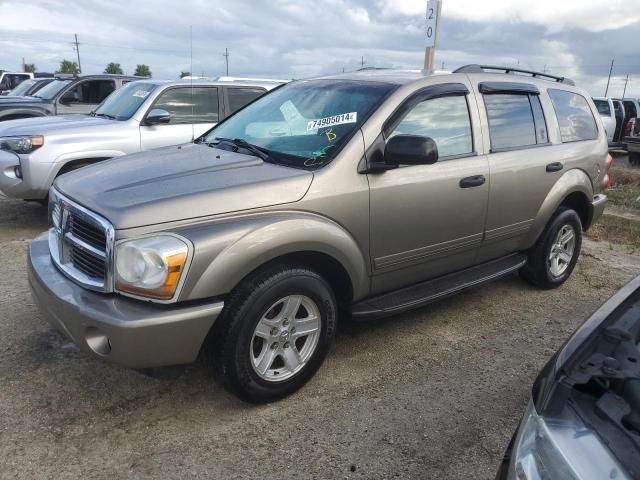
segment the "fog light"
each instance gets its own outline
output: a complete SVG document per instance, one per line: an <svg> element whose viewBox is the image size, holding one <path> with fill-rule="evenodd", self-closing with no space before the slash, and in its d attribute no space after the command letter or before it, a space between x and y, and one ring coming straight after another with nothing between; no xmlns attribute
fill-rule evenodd
<svg viewBox="0 0 640 480"><path fill-rule="evenodd" d="M20 167L19 165L14 167L14 173L17 178L21 179L23 178L22 174L21 165Z"/></svg>
<svg viewBox="0 0 640 480"><path fill-rule="evenodd" d="M110 353L111 349L111 345L109 340L107 336L102 333L98 328L92 327L87 328L85 336L86 342L90 349L99 355L106 355Z"/></svg>

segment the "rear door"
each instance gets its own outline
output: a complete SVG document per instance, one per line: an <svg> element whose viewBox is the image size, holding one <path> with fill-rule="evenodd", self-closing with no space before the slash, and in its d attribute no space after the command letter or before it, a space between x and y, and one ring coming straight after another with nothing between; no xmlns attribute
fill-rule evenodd
<svg viewBox="0 0 640 480"><path fill-rule="evenodd" d="M225 118L231 115L264 94L266 89L259 87L239 87L224 87L225 97L225 101L224 116Z"/></svg>
<svg viewBox="0 0 640 480"><path fill-rule="evenodd" d="M521 91L498 87L492 91L487 89L481 84L478 89L483 93L483 104L488 124L490 143L489 163L491 172L491 187L484 243L480 252L479 261L485 261L528 248L529 234L544 202L552 188L569 169L584 167L585 161L594 151L593 143L597 141L599 133L594 115L585 97L573 92L550 88L540 93L535 85L513 85ZM552 133L548 129L548 125L552 127Z"/></svg>
<svg viewBox="0 0 640 480"><path fill-rule="evenodd" d="M219 88L214 86L181 86L177 87L171 87L161 93L148 109L145 116L153 109L159 109L166 110L171 116L170 123L158 125L146 125L144 118L140 126L140 135L141 149L143 150L187 143L200 136L215 125L219 121L220 115Z"/></svg>
<svg viewBox="0 0 640 480"><path fill-rule="evenodd" d="M613 142L617 143L621 141L623 132L625 114L625 110L624 106L622 102L618 100L613 100L614 110L616 122L616 125Z"/></svg>
<svg viewBox="0 0 640 480"><path fill-rule="evenodd" d="M78 82L65 91L58 100L57 110L57 114L87 114L91 112L107 97L116 89L116 82L112 79L90 79Z"/></svg>

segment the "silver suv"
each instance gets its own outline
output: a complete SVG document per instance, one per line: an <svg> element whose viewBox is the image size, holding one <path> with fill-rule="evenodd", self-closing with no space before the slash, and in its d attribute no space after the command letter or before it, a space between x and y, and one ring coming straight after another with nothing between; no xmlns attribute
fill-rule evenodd
<svg viewBox="0 0 640 480"><path fill-rule="evenodd" d="M243 399L259 402L275 400L300 388L321 366L336 331L338 321L350 315L358 320L390 315L418 307L471 286L517 271L528 281L544 289L556 288L568 279L579 257L582 234L604 211L608 161L606 135L592 100L569 81L561 78L487 73L488 68L469 66L447 75L426 75L412 72L371 71L292 82L263 96L190 144L124 157L59 177L50 193L50 230L30 243L30 281L35 298L52 324L85 351L122 365L141 368L192 363L202 350L217 368L224 382Z"/></svg>
<svg viewBox="0 0 640 480"><path fill-rule="evenodd" d="M11 151L13 155L0 156L0 191L8 196L32 200L45 199L55 178L59 175L106 159L160 147L188 143L211 128L220 120L233 113L280 83L271 81L245 82L178 81L144 80L129 83L106 98L90 115L67 115L39 117L0 123L0 150Z"/></svg>

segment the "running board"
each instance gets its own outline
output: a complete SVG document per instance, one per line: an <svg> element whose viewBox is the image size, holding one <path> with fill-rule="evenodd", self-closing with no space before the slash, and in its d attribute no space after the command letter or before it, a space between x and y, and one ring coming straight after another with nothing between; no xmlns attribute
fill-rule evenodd
<svg viewBox="0 0 640 480"><path fill-rule="evenodd" d="M527 262L527 255L518 253L482 264L457 272L391 292L374 297L370 297L352 305L351 309L353 318L357 320L365 320L387 316L413 309L418 308L471 287L502 277L518 270Z"/></svg>

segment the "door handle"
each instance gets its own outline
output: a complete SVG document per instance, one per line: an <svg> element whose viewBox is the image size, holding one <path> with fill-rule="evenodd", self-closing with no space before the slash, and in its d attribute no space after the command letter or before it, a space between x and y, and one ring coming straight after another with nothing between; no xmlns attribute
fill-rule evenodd
<svg viewBox="0 0 640 480"><path fill-rule="evenodd" d="M481 175L476 175L474 176L467 177L460 180L459 184L461 188L470 188L477 187L483 185L486 181L485 176Z"/></svg>
<svg viewBox="0 0 640 480"><path fill-rule="evenodd" d="M546 167L546 171L549 172L557 172L563 169L563 164L560 162L552 162L554 163L547 164Z"/></svg>

